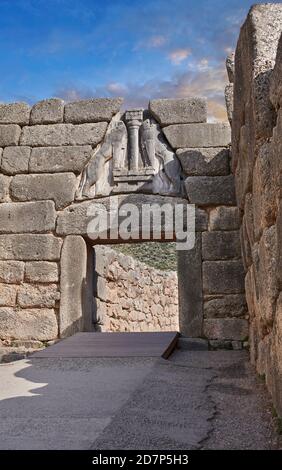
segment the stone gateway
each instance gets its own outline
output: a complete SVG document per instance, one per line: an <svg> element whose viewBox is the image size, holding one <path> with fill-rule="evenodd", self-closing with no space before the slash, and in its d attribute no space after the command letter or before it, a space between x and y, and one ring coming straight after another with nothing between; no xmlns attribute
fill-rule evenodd
<svg viewBox="0 0 282 470"><path fill-rule="evenodd" d="M99 248L95 259L95 241L88 238L89 206L103 203L106 211L110 210L109 198L114 198L118 205L124 202L139 205L188 203L196 205L196 237L193 249L178 253L178 281L179 329L186 336L208 338L212 347L240 348L249 341L252 361L260 374L264 375L278 412L282 415L282 209L281 205L282 99L281 73L282 67L282 4L259 4L252 8L241 30L235 54L226 60L230 83L225 90L229 122L208 124L206 104L203 98L163 99L152 100L146 109L121 110L122 98L98 98L68 103L53 98L39 102L32 107L24 103L0 104L0 342L33 341L42 344L83 331L92 331L96 328L97 308L94 293L95 276L99 275ZM118 236L114 243L122 243Z"/></svg>

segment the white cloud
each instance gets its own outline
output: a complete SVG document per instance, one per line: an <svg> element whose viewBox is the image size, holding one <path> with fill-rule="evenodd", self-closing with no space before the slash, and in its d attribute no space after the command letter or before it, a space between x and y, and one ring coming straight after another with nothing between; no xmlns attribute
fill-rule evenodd
<svg viewBox="0 0 282 470"><path fill-rule="evenodd" d="M180 49L176 49L170 52L168 56L172 64L177 65L181 64L190 54L191 56L191 49L189 48L182 48Z"/></svg>

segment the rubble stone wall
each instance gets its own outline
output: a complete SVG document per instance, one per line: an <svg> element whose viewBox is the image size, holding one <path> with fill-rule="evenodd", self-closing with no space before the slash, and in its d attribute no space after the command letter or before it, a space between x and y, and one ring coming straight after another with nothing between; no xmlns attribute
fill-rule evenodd
<svg viewBox="0 0 282 470"><path fill-rule="evenodd" d="M129 256L108 247L99 246L95 248L95 269L97 276L95 280L96 290L96 313L97 329L104 331L179 331L178 299L178 288L177 273L172 271L164 271L156 269Z"/></svg>
<svg viewBox="0 0 282 470"><path fill-rule="evenodd" d="M246 296L250 318L250 345L251 361L255 364L259 374L265 376L267 385L272 394L277 411L282 415L282 259L282 207L281 200L282 166L282 88L281 84L282 60L282 4L263 4L253 6L241 30L235 54L234 109L232 119L232 165L235 176L237 204L243 215L241 230L241 242L245 271Z"/></svg>

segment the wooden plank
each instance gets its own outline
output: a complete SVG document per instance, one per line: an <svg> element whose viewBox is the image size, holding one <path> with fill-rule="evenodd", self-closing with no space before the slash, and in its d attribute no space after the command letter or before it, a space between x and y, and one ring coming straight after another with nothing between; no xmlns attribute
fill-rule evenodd
<svg viewBox="0 0 282 470"><path fill-rule="evenodd" d="M41 351L34 353L31 357L40 358L55 358L112 357L162 357L167 358L175 348L179 334L178 332L150 332L138 333L134 332L114 333L93 332L89 333L78 333L51 346Z"/></svg>

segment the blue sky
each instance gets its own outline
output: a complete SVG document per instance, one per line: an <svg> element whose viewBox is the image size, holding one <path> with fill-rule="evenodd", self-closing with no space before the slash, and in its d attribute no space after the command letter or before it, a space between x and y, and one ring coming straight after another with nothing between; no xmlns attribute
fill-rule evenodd
<svg viewBox="0 0 282 470"><path fill-rule="evenodd" d="M226 55L234 49L241 25L252 2L244 0L71 0L0 0L0 50L1 58L0 101L27 101L31 103L52 96L58 96L68 100L98 96L125 96L125 107L146 106L150 98L199 95L208 97L210 116L216 119L224 119L223 93L224 85L227 80L224 63Z"/></svg>

